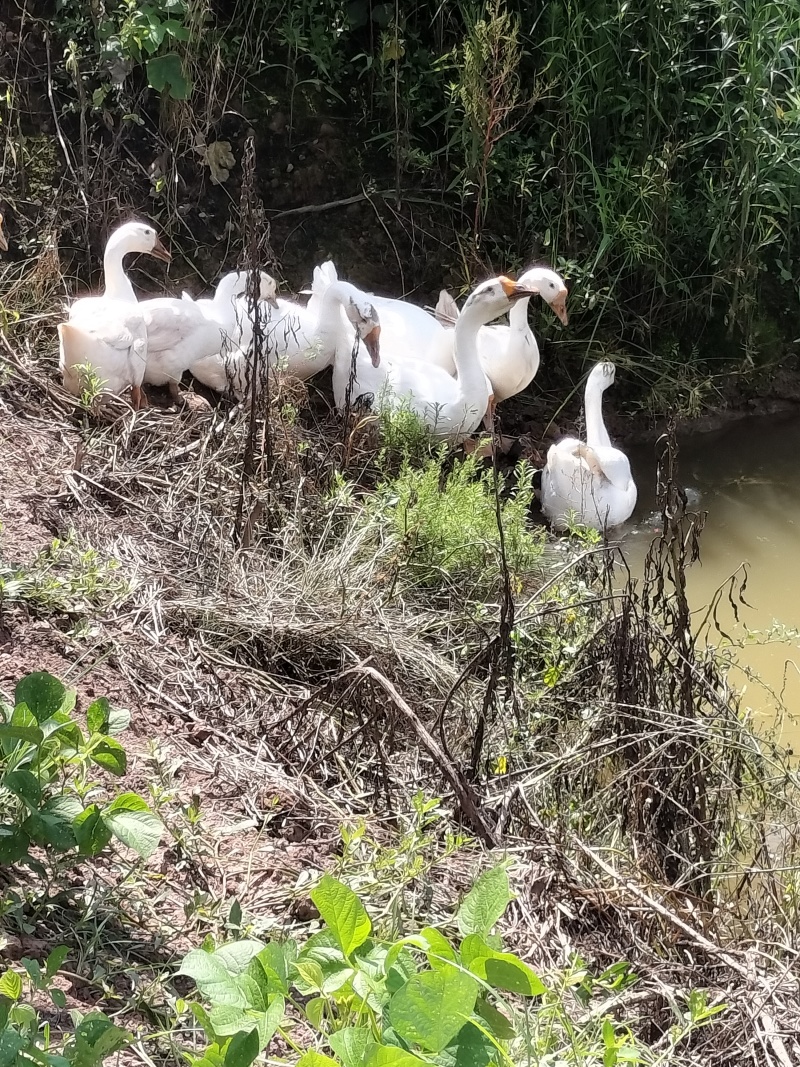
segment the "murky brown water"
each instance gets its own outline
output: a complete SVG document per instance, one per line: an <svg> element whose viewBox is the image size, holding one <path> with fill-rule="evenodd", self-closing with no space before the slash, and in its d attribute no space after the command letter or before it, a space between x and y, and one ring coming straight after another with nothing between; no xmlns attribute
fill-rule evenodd
<svg viewBox="0 0 800 1067"><path fill-rule="evenodd" d="M735 671L731 681L744 688L742 704L763 722L778 723L780 740L800 752L800 416L789 415L748 418L715 432L687 438L680 442L679 477L682 484L698 496L693 508L709 513L700 541L701 562L690 567L688 585L692 608L698 618L722 585L745 564L747 568L746 598L751 607L742 607L739 623L724 598L718 613L723 629L738 645L735 658L745 671ZM633 525L624 538L626 555L633 569L639 570L653 535L655 463L653 449L629 450L640 494ZM776 625L799 631L760 644ZM790 714L775 717L779 702L768 690L778 695ZM764 685L747 678L747 670L757 673ZM748 637L748 631L758 631L757 637Z"/></svg>

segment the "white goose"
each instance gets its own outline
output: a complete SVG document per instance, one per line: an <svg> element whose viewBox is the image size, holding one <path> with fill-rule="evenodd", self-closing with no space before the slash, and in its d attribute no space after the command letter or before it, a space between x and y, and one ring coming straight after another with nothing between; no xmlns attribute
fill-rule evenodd
<svg viewBox="0 0 800 1067"><path fill-rule="evenodd" d="M499 324L483 326L478 334L478 353L484 370L491 382L495 405L523 391L535 377L540 365L540 353L535 337L528 324L529 296L516 302L509 312L509 325ZM523 273L518 280L518 284L528 287L548 304L564 325L568 324L566 305L567 290L564 281L556 272L544 267L534 267ZM455 373L455 362L453 358L454 334L453 329L446 329L427 358L451 373ZM436 317L445 326L454 325L460 313L455 302L446 290L442 290L436 308Z"/></svg>
<svg viewBox="0 0 800 1067"><path fill-rule="evenodd" d="M406 406L420 417L434 434L461 442L479 426L486 412L491 388L478 358L477 335L480 327L508 311L514 301L533 294L531 289L502 276L483 283L475 289L465 304L456 324L454 355L458 375L454 378L441 368L420 360L410 358L385 360L382 347L380 366L370 366L361 357L357 361L351 399L370 395L376 408L397 408ZM344 367L345 373L337 366L334 370L334 395L338 409L342 410L350 367Z"/></svg>
<svg viewBox="0 0 800 1067"><path fill-rule="evenodd" d="M279 313L267 320L264 341L270 364L304 379L334 363L334 375L349 375L352 354L357 338L359 351L362 343L374 366L378 366L380 325L377 314L368 297L347 282L336 282L326 288L324 295L311 311L287 301L279 301ZM252 355L244 347L232 352L223 360L206 360L191 366L192 373L207 385L220 391L230 386L239 401L244 397L252 370Z"/></svg>
<svg viewBox="0 0 800 1067"><path fill-rule="evenodd" d="M446 332L438 320L422 308L407 301L370 294L366 294L380 317L382 335L384 339L390 337L413 358L422 358ZM327 261L315 269L308 309L314 311L318 306L318 299L322 297L327 287L338 280L337 269L332 261Z"/></svg>
<svg viewBox="0 0 800 1067"><path fill-rule="evenodd" d="M226 274L219 283L213 298L194 301L184 293L182 298L158 298L142 302L141 307L145 317L148 341L147 362L144 379L149 384L167 386L174 401L180 401L179 384L184 371L207 359L218 360L222 366L226 353L252 336L252 326L244 298L248 285L248 272L242 271ZM262 301L275 301L275 282L269 275L261 273L260 296Z"/></svg>
<svg viewBox="0 0 800 1067"><path fill-rule="evenodd" d="M117 228L109 237L104 254L104 274L105 290L102 295L81 298L70 306L68 322L59 325L60 365L65 388L75 395L80 395L84 387L83 366L89 366L103 383L105 391L119 394L130 388L132 406L136 409L146 406L147 402L141 387L147 359L147 333L144 315L123 266L124 256L135 252L148 253L166 262L170 261L170 253L163 247L153 227L145 223L129 222Z"/></svg>
<svg viewBox="0 0 800 1067"><path fill-rule="evenodd" d="M615 381L615 366L610 362L601 362L594 367L587 380L585 394L586 443L574 438L567 438L551 446L548 452L546 465L542 473L541 500L544 514L555 528L566 528L571 520L602 531L620 525L630 517L636 503L637 489L632 477L629 460L623 452L612 446L602 415L602 399L604 391Z"/></svg>

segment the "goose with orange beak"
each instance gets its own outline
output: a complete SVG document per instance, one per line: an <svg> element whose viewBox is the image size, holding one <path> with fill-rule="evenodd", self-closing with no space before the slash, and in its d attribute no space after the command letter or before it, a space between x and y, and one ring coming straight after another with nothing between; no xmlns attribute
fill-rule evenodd
<svg viewBox="0 0 800 1067"><path fill-rule="evenodd" d="M361 396L371 396L373 405L378 408L405 409L413 410L435 435L460 443L479 427L489 405L492 387L480 363L477 347L477 335L481 327L507 312L518 301L536 294L536 290L529 284L500 275L477 286L464 305L455 327L454 359L457 373L454 378L445 370L422 359L411 358L406 352L394 352L385 331L381 335L380 363L377 367L365 359L358 359L350 402ZM334 379L334 391L337 405L341 410L345 405L343 384Z"/></svg>

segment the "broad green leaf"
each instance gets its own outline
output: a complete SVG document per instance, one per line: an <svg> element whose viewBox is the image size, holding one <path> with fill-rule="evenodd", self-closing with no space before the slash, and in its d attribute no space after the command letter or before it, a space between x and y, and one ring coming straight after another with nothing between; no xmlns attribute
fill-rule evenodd
<svg viewBox="0 0 800 1067"><path fill-rule="evenodd" d="M215 1042L217 1036L211 1023L209 1012L202 1006L195 1002L190 1002L188 1006L195 1019L200 1025L209 1041Z"/></svg>
<svg viewBox="0 0 800 1067"><path fill-rule="evenodd" d="M338 880L326 874L310 895L323 920L333 932L343 952L347 956L367 939L371 929L371 922L360 900L354 892Z"/></svg>
<svg viewBox="0 0 800 1067"><path fill-rule="evenodd" d="M48 978L54 977L60 969L68 955L70 950L68 946L60 945L53 949L48 955L45 964L45 973Z"/></svg>
<svg viewBox="0 0 800 1067"><path fill-rule="evenodd" d="M97 804L92 804L79 814L73 822L73 826L79 850L83 855L94 856L100 853L108 844L112 837L112 833L103 820L102 813Z"/></svg>
<svg viewBox="0 0 800 1067"><path fill-rule="evenodd" d="M132 848L143 858L149 857L157 847L163 832L163 826L159 819L152 813L143 799L134 793L124 793L119 796L103 811L102 816L107 827L122 843Z"/></svg>
<svg viewBox="0 0 800 1067"><path fill-rule="evenodd" d="M187 100L191 93L191 86L184 72L181 57L173 52L162 56L148 60L146 64L146 70L149 85L158 92L167 91L169 96L177 100Z"/></svg>
<svg viewBox="0 0 800 1067"><path fill-rule="evenodd" d="M417 974L391 998L387 1012L392 1026L403 1040L419 1044L428 1051L439 1052L448 1045L471 1015L478 994L478 983L468 975L453 968Z"/></svg>
<svg viewBox="0 0 800 1067"><path fill-rule="evenodd" d="M49 797L41 811L68 823L72 824L77 817L82 813L83 809L81 802L75 794L66 792Z"/></svg>
<svg viewBox="0 0 800 1067"><path fill-rule="evenodd" d="M498 1050L489 1038L471 1022L463 1026L454 1039L437 1057L437 1061L440 1067L486 1067L497 1063Z"/></svg>
<svg viewBox="0 0 800 1067"><path fill-rule="evenodd" d="M241 1032L252 1032L256 1024L253 1012L248 1012L244 1007L225 1004L220 1004L212 1007L209 1013L209 1022L216 1036L229 1037Z"/></svg>
<svg viewBox="0 0 800 1067"><path fill-rule="evenodd" d="M546 989L534 971L518 957L510 953L493 952L489 954L473 958L468 965L470 971L493 987L525 996L538 996L545 993Z"/></svg>
<svg viewBox="0 0 800 1067"><path fill-rule="evenodd" d="M285 995L288 991L287 970L287 961L283 945L275 942L269 942L252 960L248 967L248 974L258 975L258 981L265 980L267 992L279 992Z"/></svg>
<svg viewBox="0 0 800 1067"><path fill-rule="evenodd" d="M326 999L323 997L315 997L308 1001L304 1007L306 1017L314 1030L322 1030L322 1023L325 1013Z"/></svg>
<svg viewBox="0 0 800 1067"><path fill-rule="evenodd" d="M463 900L456 917L460 933L464 936L475 933L487 934L503 914L513 896L510 892L507 873L504 866L499 865L481 874Z"/></svg>
<svg viewBox="0 0 800 1067"><path fill-rule="evenodd" d="M5 723L0 723L0 740L19 741L29 742L33 744L41 744L44 738L43 732L37 726L24 726Z"/></svg>
<svg viewBox="0 0 800 1067"><path fill-rule="evenodd" d="M248 1067L256 1058L259 1052L259 1038L257 1030L253 1029L248 1033L243 1032L235 1034L226 1050L224 1060L225 1067Z"/></svg>
<svg viewBox="0 0 800 1067"><path fill-rule="evenodd" d="M475 1011L497 1040L505 1041L513 1039L516 1032L510 1020L482 996L476 1001Z"/></svg>
<svg viewBox="0 0 800 1067"><path fill-rule="evenodd" d="M307 1050L298 1061L296 1067L339 1067L336 1061L325 1055L314 1050Z"/></svg>
<svg viewBox="0 0 800 1067"><path fill-rule="evenodd" d="M20 770L10 771L4 775L0 784L24 801L32 809L37 809L41 801L41 790L38 779L29 770Z"/></svg>
<svg viewBox="0 0 800 1067"><path fill-rule="evenodd" d="M65 820L58 812L49 812L43 809L38 812L32 813L23 821L22 828L35 843L45 848L49 846L59 851L67 851L76 846L76 838L70 822Z"/></svg>
<svg viewBox="0 0 800 1067"><path fill-rule="evenodd" d="M332 1049L342 1062L345 1067L363 1067L364 1060L368 1049L373 1040L371 1030L367 1027L359 1027L349 1026L330 1034L328 1040Z"/></svg>
<svg viewBox="0 0 800 1067"><path fill-rule="evenodd" d="M421 935L427 942L427 953L430 966L435 969L449 965L445 961L455 962L457 958L456 952L449 942L439 930L433 927L426 927L421 930Z"/></svg>
<svg viewBox="0 0 800 1067"><path fill-rule="evenodd" d="M116 1026L101 1012L91 1012L80 1022L75 1031L75 1051L71 1059L75 1067L92 1067L126 1046L131 1041L131 1035L126 1031Z"/></svg>
<svg viewBox="0 0 800 1067"><path fill-rule="evenodd" d="M13 1001L16 1001L22 996L23 984L21 976L16 972L9 969L0 978L0 995L4 996Z"/></svg>
<svg viewBox="0 0 800 1067"><path fill-rule="evenodd" d="M215 950L214 955L217 960L223 964L228 972L234 975L243 974L248 968L251 962L264 947L262 942L252 939L245 939L237 941L230 942Z"/></svg>
<svg viewBox="0 0 800 1067"><path fill-rule="evenodd" d="M184 958L178 973L186 975L193 979L200 992L214 1004L231 1005L244 1008L246 1000L237 980L216 957L215 953L205 952L201 948L189 952Z"/></svg>
<svg viewBox="0 0 800 1067"><path fill-rule="evenodd" d="M92 761L111 773L119 777L123 776L127 769L127 756L123 747L119 742L109 737L98 742L92 747L91 754Z"/></svg>
<svg viewBox="0 0 800 1067"><path fill-rule="evenodd" d="M18 1053L27 1046L28 1041L20 1035L14 1031L9 1029L4 1029L0 1034L0 1067L16 1067L18 1060Z"/></svg>
<svg viewBox="0 0 800 1067"><path fill-rule="evenodd" d="M51 987L48 991L52 1001L55 1006L62 1009L66 1006L66 995L62 989L55 987Z"/></svg>
<svg viewBox="0 0 800 1067"><path fill-rule="evenodd" d="M0 865L7 866L15 863L25 856L29 849L30 839L26 832L20 827L15 824L0 824Z"/></svg>
<svg viewBox="0 0 800 1067"><path fill-rule="evenodd" d="M46 672L34 672L19 681L15 689L15 701L16 705L25 704L39 724L50 718L59 711L69 712L75 707L75 693L67 689L58 679Z"/></svg>
<svg viewBox="0 0 800 1067"><path fill-rule="evenodd" d="M365 1067L418 1067L429 1062L418 1057L413 1054L395 1046L378 1045L373 1048L366 1061Z"/></svg>
<svg viewBox="0 0 800 1067"><path fill-rule="evenodd" d="M492 955L494 950L489 945L485 938L478 934L471 934L464 938L461 944L460 952L462 964L469 969L472 961L481 957L486 957Z"/></svg>
<svg viewBox="0 0 800 1067"><path fill-rule="evenodd" d="M94 701L87 710L87 726L91 734L99 733L111 736L124 732L130 724L131 716L129 711L113 707L106 697L101 697Z"/></svg>

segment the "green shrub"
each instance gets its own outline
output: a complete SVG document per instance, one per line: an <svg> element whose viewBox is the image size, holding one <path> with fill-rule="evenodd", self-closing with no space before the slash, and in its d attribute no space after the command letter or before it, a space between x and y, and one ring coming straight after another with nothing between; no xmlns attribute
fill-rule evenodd
<svg viewBox="0 0 800 1067"><path fill-rule="evenodd" d="M0 701L0 865L10 865L21 861L40 866L29 852L34 845L44 850L46 856L65 853L95 856L115 837L145 858L158 846L163 826L139 794L126 791L105 804L98 797L99 787L92 773L98 767L120 778L127 770L127 755L115 736L128 726L129 714L112 708L105 698L96 699L87 710L88 737L72 717L77 695L47 672L31 673L17 684L13 706Z"/></svg>
<svg viewBox="0 0 800 1067"><path fill-rule="evenodd" d="M367 510L383 516L400 548L408 577L416 584L433 588L454 581L469 582L476 592L491 591L497 587L501 574L500 538L492 473L482 469L480 460L473 455L455 463L449 472L444 467L446 451L442 450L418 468L405 459L396 478L381 483ZM533 496L532 471L526 464L519 464L516 488L506 495L501 477L498 489L501 496L500 510L508 565L513 578L520 580L534 571L540 560L543 547L543 533L528 527L528 516Z"/></svg>

